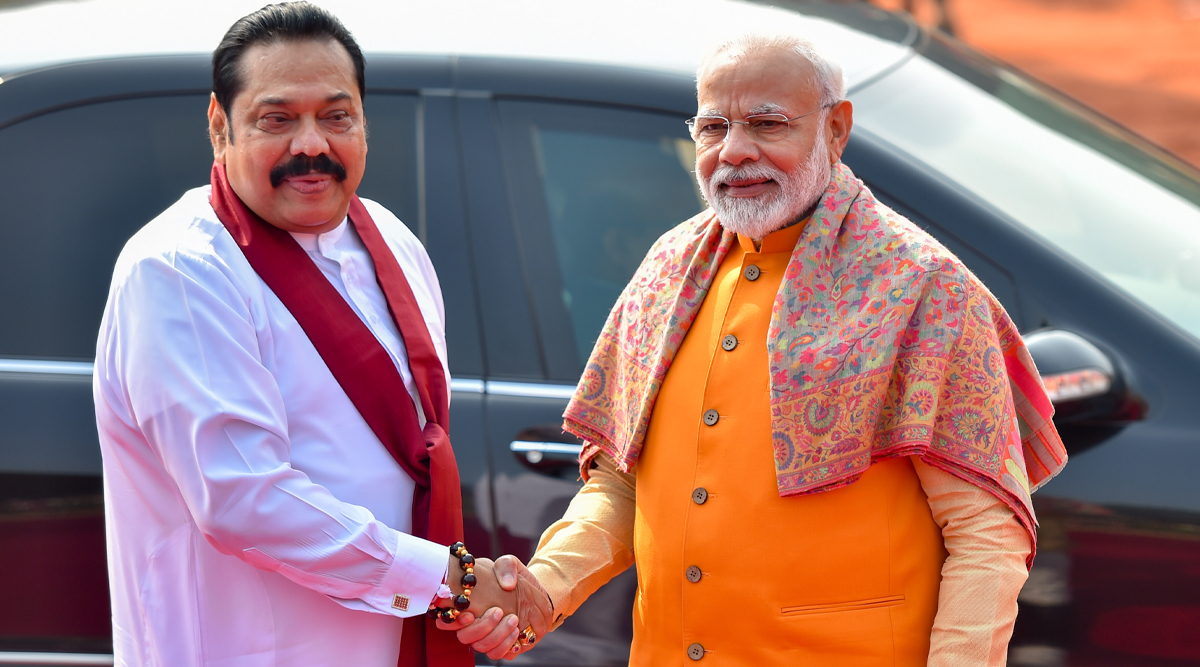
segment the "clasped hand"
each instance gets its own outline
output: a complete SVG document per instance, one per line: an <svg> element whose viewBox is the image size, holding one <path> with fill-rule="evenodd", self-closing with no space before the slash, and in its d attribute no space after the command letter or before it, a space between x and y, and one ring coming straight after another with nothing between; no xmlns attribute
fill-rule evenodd
<svg viewBox="0 0 1200 667"><path fill-rule="evenodd" d="M485 558L477 558L474 567L476 582L470 596L471 606L453 622L446 623L439 619L436 624L440 629L456 631L458 640L493 659L509 659L526 647L518 645L518 638L524 629L531 628L539 641L548 632L553 612L549 597L533 575L518 559L512 556L503 556L494 562ZM451 591L457 594L461 592L460 578L462 573L456 558L451 557L449 581ZM449 600L441 601L441 606L451 606Z"/></svg>

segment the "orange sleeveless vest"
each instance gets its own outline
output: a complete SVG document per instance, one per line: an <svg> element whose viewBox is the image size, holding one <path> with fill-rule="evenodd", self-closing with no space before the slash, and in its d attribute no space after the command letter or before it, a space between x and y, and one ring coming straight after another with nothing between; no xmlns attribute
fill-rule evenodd
<svg viewBox="0 0 1200 667"><path fill-rule="evenodd" d="M850 486L814 495L779 497L773 458L766 342L771 308L802 224L768 235L758 253L749 240L740 238L722 263L711 288L662 385L638 463L635 550L639 581L630 665L748 665L925 666L946 550L911 462L906 457L874 464Z"/></svg>

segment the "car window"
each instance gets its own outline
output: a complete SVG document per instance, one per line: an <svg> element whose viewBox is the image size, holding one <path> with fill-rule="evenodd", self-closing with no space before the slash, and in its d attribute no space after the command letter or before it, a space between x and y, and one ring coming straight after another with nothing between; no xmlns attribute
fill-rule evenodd
<svg viewBox="0 0 1200 667"><path fill-rule="evenodd" d="M704 206L693 177L694 147L681 117L633 110L576 105L504 100L499 101L506 169L530 283L535 302L550 379L576 380L613 304L654 241L666 230L701 211Z"/></svg>
<svg viewBox="0 0 1200 667"><path fill-rule="evenodd" d="M415 234L427 245L427 234L421 223L418 183L417 101L415 96L403 95L371 94L364 99L364 112L368 125L368 152L365 172L357 192L362 197L376 201L396 215Z"/></svg>
<svg viewBox="0 0 1200 667"><path fill-rule="evenodd" d="M856 122L957 182L1193 336L1200 337L1200 184L1193 170L1149 147L1119 128L1095 118L1016 73L985 63L970 63L943 49L935 61L918 55L890 76L854 95Z"/></svg>
<svg viewBox="0 0 1200 667"><path fill-rule="evenodd" d="M0 130L0 220L5 239L6 259L0 266L0 312L4 313L5 326L0 328L0 356L91 360L113 266L125 240L188 189L208 183L212 154L207 135L206 111L209 96L190 95L114 101L65 109L32 118Z"/></svg>

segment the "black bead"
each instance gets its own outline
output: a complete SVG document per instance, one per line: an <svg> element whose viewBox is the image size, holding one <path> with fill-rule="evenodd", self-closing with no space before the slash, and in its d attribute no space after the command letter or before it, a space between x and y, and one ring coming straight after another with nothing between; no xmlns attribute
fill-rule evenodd
<svg viewBox="0 0 1200 667"><path fill-rule="evenodd" d="M470 607L470 600L467 596L463 595L459 595L454 598L454 607L460 611L464 611Z"/></svg>
<svg viewBox="0 0 1200 667"><path fill-rule="evenodd" d="M463 574L461 581L462 586L467 587L472 587L476 585L477 581L476 575L472 574Z"/></svg>
<svg viewBox="0 0 1200 667"><path fill-rule="evenodd" d="M460 562L461 566L465 567L474 565L475 559L472 555L468 553L460 557Z"/></svg>
<svg viewBox="0 0 1200 667"><path fill-rule="evenodd" d="M447 608L443 608L440 613L441 620L447 623L451 623L455 620L455 616L452 609Z"/></svg>
<svg viewBox="0 0 1200 667"><path fill-rule="evenodd" d="M434 607L436 608L431 608L427 610L427 616L432 619L435 619L439 617L441 609Z"/></svg>
<svg viewBox="0 0 1200 667"><path fill-rule="evenodd" d="M449 547L450 553L457 555L458 550L466 546L461 542L456 542Z"/></svg>

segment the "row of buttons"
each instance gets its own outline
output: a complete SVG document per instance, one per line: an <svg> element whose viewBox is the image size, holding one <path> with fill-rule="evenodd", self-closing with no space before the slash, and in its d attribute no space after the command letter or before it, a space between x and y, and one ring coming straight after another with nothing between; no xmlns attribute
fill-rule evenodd
<svg viewBox="0 0 1200 667"><path fill-rule="evenodd" d="M688 581L692 583L697 583L701 580L703 573L699 567L694 565L688 567L685 572L685 576ZM698 643L694 643L688 647L687 652L689 658L693 660L700 660L704 654L704 647ZM708 499L708 491L703 487L698 487L693 491L692 498L697 505L703 505Z"/></svg>
<svg viewBox="0 0 1200 667"><path fill-rule="evenodd" d="M697 661L703 658L705 650L701 643L693 643L687 649L687 655L692 661ZM703 574L700 568L694 565L688 567L685 572L686 579L692 583L698 583L701 579ZM730 334L722 337L721 348L727 352L733 351L737 346L739 342L735 335ZM703 415L703 422L708 426L713 426L717 424L720 418L719 412L714 409L708 409ZM702 487L697 487L692 494L692 501L698 505L702 505L708 500L708 491ZM744 277L750 281L756 281L761 275L761 270L755 265L746 266L743 272Z"/></svg>
<svg viewBox="0 0 1200 667"><path fill-rule="evenodd" d="M737 337L731 334L727 334L722 339L720 344L722 349L728 352L733 351L739 344ZM703 422L708 426L713 426L718 423L720 416L719 412L714 409L709 409L703 415ZM757 266L751 265L744 270L744 275L748 280L753 281L757 279L761 273Z"/></svg>

